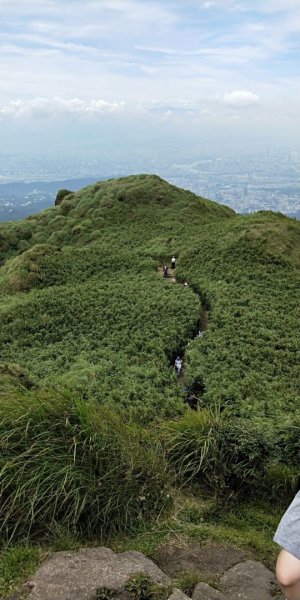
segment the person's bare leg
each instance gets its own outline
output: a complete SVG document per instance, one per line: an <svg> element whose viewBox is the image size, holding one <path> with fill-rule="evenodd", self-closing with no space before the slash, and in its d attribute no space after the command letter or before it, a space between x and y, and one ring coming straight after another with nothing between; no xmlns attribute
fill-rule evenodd
<svg viewBox="0 0 300 600"><path fill-rule="evenodd" d="M282 589L286 596L287 600L300 600L300 561L295 557L285 550L282 550L279 555L277 560L276 571L276 576L279 583Z"/></svg>

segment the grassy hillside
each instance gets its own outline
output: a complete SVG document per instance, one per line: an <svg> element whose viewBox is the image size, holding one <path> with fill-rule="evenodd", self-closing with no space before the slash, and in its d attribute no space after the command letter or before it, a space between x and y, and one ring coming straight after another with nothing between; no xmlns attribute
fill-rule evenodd
<svg viewBox="0 0 300 600"><path fill-rule="evenodd" d="M3 326L1 332L2 360L20 364L46 385L66 384L79 391L84 398L91 397L101 403L111 403L115 406L121 405L131 412L136 408L140 418L176 414L183 408L175 375L169 366L174 354L185 345L196 329L200 311L199 300L193 291L168 285L157 274L157 267L173 252L179 253L180 239L185 227L234 216L233 212L171 186L157 177L138 176L97 184L64 198L60 205L20 223L2 226L3 256L5 263L0 272L1 305L0 309Z"/></svg>
<svg viewBox="0 0 300 600"><path fill-rule="evenodd" d="M3 497L0 525L5 539L22 538L26 532L39 538L59 525L71 532L89 537L99 532L133 530L147 519L171 510L173 490L179 485L197 498L207 494L235 499L234 511L245 495L278 498L292 494L292 483L297 474L300 445L298 308L299 304L300 223L270 212L238 217L232 210L175 187L155 176L141 175L98 183L75 193L63 191L56 206L26 220L0 225L0 343L1 351L0 374L0 491ZM185 357L185 384L199 400L198 414L190 410L183 402L184 394L172 367L177 352ZM176 284L162 278L160 268L176 254ZM203 308L207 311L208 327L202 337L196 337ZM200 527L204 513L191 501L192 522ZM225 520L231 532L241 521L229 511ZM188 288L179 284L188 279Z"/></svg>
<svg viewBox="0 0 300 600"><path fill-rule="evenodd" d="M250 418L256 415L269 419L288 420L298 411L299 357L299 337L298 333L299 313L298 293L299 287L299 268L300 230L299 223L277 214L262 213L246 217L239 217L221 224L206 227L197 248L188 249L182 258L180 267L196 289L202 289L211 308L209 334L199 341L197 346L192 346L188 354L188 373L191 384L197 387L200 382L205 404L215 403L218 398L222 406L234 413Z"/></svg>
<svg viewBox="0 0 300 600"><path fill-rule="evenodd" d="M132 176L127 178L100 183L64 197L60 205L20 222L2 225L0 230L3 267L0 271L2 361L17 363L46 384L66 383L86 397L91 397L102 403L122 404L129 411L138 405L138 413L152 413L171 416L183 407L178 398L178 387L169 363L176 353L182 350L196 330L199 317L199 293L210 310L208 333L190 344L187 356L187 379L206 404L220 403L242 416L287 414L294 411L297 380L297 298L300 239L299 223L277 214L261 213L246 217L236 216L231 210L174 187L155 176ZM169 285L157 276L157 267L168 260L174 252L178 259L177 277L179 281L188 278L192 288Z"/></svg>

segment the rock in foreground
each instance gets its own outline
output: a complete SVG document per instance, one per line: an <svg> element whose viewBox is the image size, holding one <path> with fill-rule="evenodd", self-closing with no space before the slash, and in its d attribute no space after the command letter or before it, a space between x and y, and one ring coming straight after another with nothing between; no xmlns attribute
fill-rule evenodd
<svg viewBox="0 0 300 600"><path fill-rule="evenodd" d="M42 564L31 581L23 586L23 595L16 595L10 600L18 600L25 597L29 600L137 600L148 597L154 600L188 600L187 596L181 591L175 588L170 578L156 564L139 552L131 551L118 554L105 547L83 549L77 552L57 552ZM273 573L259 562L241 560L233 566L229 564L239 555L230 553L230 547L227 568L221 554L226 552L225 548L208 546L207 551L212 563L207 565L204 570L202 561L199 568L195 567L195 561L188 565L191 573L198 573L200 581L208 577L213 570L213 556L215 551L218 564L214 574L217 590L206 583L197 583L191 600L272 600L275 582ZM191 548L187 548L187 557L190 556ZM201 556L205 551L205 547L201 547ZM276 598L280 598L278 589ZM181 554L185 553L182 547ZM185 569L180 573L186 573Z"/></svg>
<svg viewBox="0 0 300 600"><path fill-rule="evenodd" d="M166 586L171 584L170 579L150 560L140 553L134 551L116 554L107 548L84 549L78 552L57 552L48 560L42 564L31 582L32 590L29 596L29 600L96 600L103 597L103 588L109 589L108 597L119 596L125 592L125 585L131 577L138 573L142 573L154 582ZM187 597L182 593L182 600Z"/></svg>

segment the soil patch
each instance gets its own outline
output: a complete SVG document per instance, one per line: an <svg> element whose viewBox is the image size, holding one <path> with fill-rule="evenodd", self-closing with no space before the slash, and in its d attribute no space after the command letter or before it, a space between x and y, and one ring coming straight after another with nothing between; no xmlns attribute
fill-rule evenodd
<svg viewBox="0 0 300 600"><path fill-rule="evenodd" d="M207 312L203 307L200 314L200 330L202 331L206 331L208 327L208 316Z"/></svg>

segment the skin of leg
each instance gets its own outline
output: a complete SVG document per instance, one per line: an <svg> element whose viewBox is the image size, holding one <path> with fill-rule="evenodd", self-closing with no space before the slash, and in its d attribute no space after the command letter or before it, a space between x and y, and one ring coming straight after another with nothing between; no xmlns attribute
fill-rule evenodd
<svg viewBox="0 0 300 600"><path fill-rule="evenodd" d="M276 576L279 583L286 596L287 600L300 600L300 560L295 557L285 550L282 550L279 555L277 560L276 571Z"/></svg>

